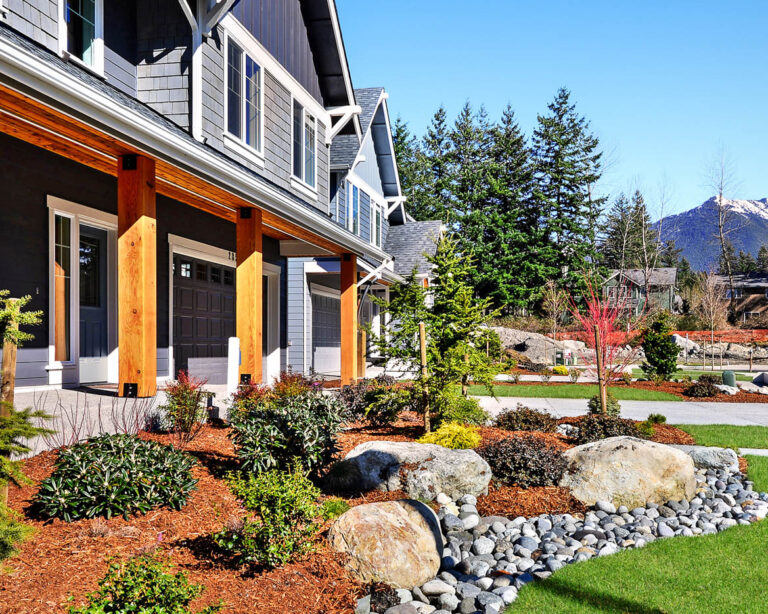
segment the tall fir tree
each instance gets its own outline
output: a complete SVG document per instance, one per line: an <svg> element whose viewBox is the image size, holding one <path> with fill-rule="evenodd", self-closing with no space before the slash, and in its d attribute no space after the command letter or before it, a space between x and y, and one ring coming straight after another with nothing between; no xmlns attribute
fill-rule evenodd
<svg viewBox="0 0 768 614"><path fill-rule="evenodd" d="M595 187L603 172L598 138L591 133L588 121L576 112L567 89L561 88L548 107L548 114L538 116L538 123L532 138L532 150L536 173L535 195L543 214L542 222L547 233L547 248L541 251L540 256L548 270L548 278L562 279L569 285L581 285L583 271L591 269L596 261L596 233L598 219L605 199L596 195Z"/></svg>
<svg viewBox="0 0 768 614"><path fill-rule="evenodd" d="M740 250L736 262L736 267L733 271L743 274L750 274L756 272L757 268L757 264L755 258L750 253Z"/></svg>
<svg viewBox="0 0 768 614"><path fill-rule="evenodd" d="M420 219L440 219L450 226L454 225L457 220L453 207L452 197L453 179L452 149L451 132L448 126L445 108L441 106L434 115L420 148L423 158L419 164L422 180L421 192L416 197L420 199L417 205Z"/></svg>
<svg viewBox="0 0 768 614"><path fill-rule="evenodd" d="M729 270L732 272L737 270L738 266L737 258L733 244L729 241L726 240L718 262L718 271L720 275L727 275Z"/></svg>
<svg viewBox="0 0 768 614"><path fill-rule="evenodd" d="M758 272L764 274L768 274L768 246L763 245L759 248L757 256L756 267Z"/></svg>
<svg viewBox="0 0 768 614"><path fill-rule="evenodd" d="M408 212L417 220L431 219L421 209L421 197L423 165L424 158L421 154L417 139L411 132L407 123L399 115L392 126L392 135L395 155L402 192L407 199Z"/></svg>

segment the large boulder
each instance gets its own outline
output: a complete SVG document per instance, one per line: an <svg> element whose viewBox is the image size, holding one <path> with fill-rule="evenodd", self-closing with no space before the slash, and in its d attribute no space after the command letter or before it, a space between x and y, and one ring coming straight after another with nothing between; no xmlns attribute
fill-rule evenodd
<svg viewBox="0 0 768 614"><path fill-rule="evenodd" d="M362 583L382 582L398 588L410 589L423 584L435 577L439 570L444 543L438 520L434 512L423 503L412 500L400 500L391 502L373 503L354 507L338 518L329 531L329 540L333 550L348 554L347 567Z"/></svg>
<svg viewBox="0 0 768 614"><path fill-rule="evenodd" d="M711 446L679 445L672 445L672 447L681 451L689 455L692 459L696 468L726 470L732 472L739 471L738 457L735 451L731 449Z"/></svg>
<svg viewBox="0 0 768 614"><path fill-rule="evenodd" d="M696 481L694 463L691 456L670 446L631 437L613 437L573 448L565 452L568 468L560 483L562 487L569 488L574 496L587 505L593 505L598 501L610 501L616 507L623 505L631 508L643 506L648 502L663 503L672 500L691 499L695 494Z"/></svg>
<svg viewBox="0 0 768 614"><path fill-rule="evenodd" d="M343 490L377 490L386 491L403 490L412 498L430 501L442 492L454 499L466 494L475 495L486 494L492 474L489 465L474 450L453 450L438 445L409 442L373 441L358 445L339 463L335 466L328 479L332 488Z"/></svg>

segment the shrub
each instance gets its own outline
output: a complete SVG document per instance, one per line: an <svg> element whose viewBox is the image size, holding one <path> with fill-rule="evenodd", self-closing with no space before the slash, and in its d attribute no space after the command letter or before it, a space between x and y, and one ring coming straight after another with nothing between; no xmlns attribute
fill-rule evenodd
<svg viewBox="0 0 768 614"><path fill-rule="evenodd" d="M632 383L632 374L629 372L625 371L621 373L621 378L623 382L626 386L630 386Z"/></svg>
<svg viewBox="0 0 768 614"><path fill-rule="evenodd" d="M554 417L547 413L518 404L516 408L508 410L500 414L496 419L496 426L503 429L511 431L535 431L551 433L555 431L557 427L557 421Z"/></svg>
<svg viewBox="0 0 768 614"><path fill-rule="evenodd" d="M271 388L267 385L252 382L240 385L238 389L232 396L230 408L230 420L239 415L261 410L267 407L276 398Z"/></svg>
<svg viewBox="0 0 768 614"><path fill-rule="evenodd" d="M315 473L329 462L336 451L336 438L344 419L344 410L338 399L312 391L276 400L273 405L260 411L234 413L231 417L232 429L230 433L243 470L259 472L274 468L288 469L297 458L304 468Z"/></svg>
<svg viewBox="0 0 768 614"><path fill-rule="evenodd" d="M646 421L650 424L665 424L667 420L666 416L662 414L657 413L649 414Z"/></svg>
<svg viewBox="0 0 768 614"><path fill-rule="evenodd" d="M350 385L343 386L337 394L338 398L344 405L347 411L349 418L353 420L364 420L366 417L366 411L369 404L373 399L373 392L383 387L388 387L394 385L396 381L394 377L386 375L382 375L371 379L361 379Z"/></svg>
<svg viewBox="0 0 768 614"><path fill-rule="evenodd" d="M721 383L722 380L716 376L712 375L701 375L697 381L690 384L683 392L685 396L700 398L713 397L722 392L715 386Z"/></svg>
<svg viewBox="0 0 768 614"><path fill-rule="evenodd" d="M578 432L574 437L576 445L580 445L616 436L629 436L633 437L644 438L633 421L624 419L618 417L607 415L596 414L594 415L589 415L581 419L578 424Z"/></svg>
<svg viewBox="0 0 768 614"><path fill-rule="evenodd" d="M24 524L17 519L17 515L10 509L0 506L0 562L17 552L17 546L29 536L33 530L30 526Z"/></svg>
<svg viewBox="0 0 768 614"><path fill-rule="evenodd" d="M397 386L390 388L382 387L371 389L367 392L366 397L367 406L365 410L365 420L374 427L382 427L390 424L397 420L399 413L416 409L414 394L417 394L412 386Z"/></svg>
<svg viewBox="0 0 768 614"><path fill-rule="evenodd" d="M552 368L552 373L555 375L564 376L569 375L569 371L568 371L567 367L566 367L562 365L557 365Z"/></svg>
<svg viewBox="0 0 768 614"><path fill-rule="evenodd" d="M606 396L607 398L607 415L612 416L619 416L621 410L619 401L608 391ZM602 409L599 395L596 395L588 400L588 413L594 415L602 415Z"/></svg>
<svg viewBox="0 0 768 614"><path fill-rule="evenodd" d="M518 373L514 373L509 375L509 381L514 384L519 384L520 382L520 374Z"/></svg>
<svg viewBox="0 0 768 614"><path fill-rule="evenodd" d="M643 332L642 345L646 360L641 366L642 370L650 377L657 376L663 381L668 380L677 370L677 360L680 349L672 338L671 334L673 329L669 321L670 315L664 312L660 312Z"/></svg>
<svg viewBox="0 0 768 614"><path fill-rule="evenodd" d="M649 439L653 437L655 432L654 424L647 421L640 422L636 425L639 432L643 438Z"/></svg>
<svg viewBox="0 0 768 614"><path fill-rule="evenodd" d="M12 457L24 455L32 450L27 444L33 437L53 434L52 430L35 426L33 422L34 419L48 419L52 417L41 411L34 411L30 409L20 410L14 409L10 403L2 402L0 406L0 513L6 504L6 491L5 486L9 482L19 485L29 481L19 468L19 462L11 460Z"/></svg>
<svg viewBox="0 0 768 614"><path fill-rule="evenodd" d="M490 359L495 360L501 355L501 341L498 333L490 328L484 328L479 334L475 344L481 352L484 352Z"/></svg>
<svg viewBox="0 0 768 614"><path fill-rule="evenodd" d="M446 422L440 425L438 429L423 436L417 440L419 443L432 444L436 444L451 449L470 449L475 448L481 443L481 437L476 427L463 425L457 422Z"/></svg>
<svg viewBox="0 0 768 614"><path fill-rule="evenodd" d="M539 371L539 374L543 383L547 383L551 380L552 374L552 373L548 368L544 368Z"/></svg>
<svg viewBox="0 0 768 614"><path fill-rule="evenodd" d="M449 388L444 392L439 412L436 416L435 422L438 424L452 422L481 426L487 424L490 420L490 415L484 410L480 406L478 399L471 397L464 397L457 388Z"/></svg>
<svg viewBox="0 0 768 614"><path fill-rule="evenodd" d="M212 537L218 546L233 556L241 564L259 564L266 567L275 567L287 563L296 555L308 551L318 530L317 520L322 512L317 502L320 492L301 470L297 464L291 472L273 470L245 477L235 475L230 478L230 486L235 495L242 500L245 507L256 514L255 519L246 519L241 526L226 528Z"/></svg>
<svg viewBox="0 0 768 614"><path fill-rule="evenodd" d="M333 520L339 517L351 508L345 500L335 497L331 497L322 502L321 516L326 520Z"/></svg>
<svg viewBox="0 0 768 614"><path fill-rule="evenodd" d="M128 515L135 512L144 513L157 506L167 506L178 510L184 505L197 480L192 477L191 469L195 463L189 456L171 447L129 435L103 435L59 452L53 474L42 482L36 500L44 516L61 518L67 521L98 516Z"/></svg>
<svg viewBox="0 0 768 614"><path fill-rule="evenodd" d="M303 374L291 371L287 371L280 374L280 379L273 384L272 389L272 393L279 398L287 398L300 396L312 390L318 389L319 385L303 375Z"/></svg>
<svg viewBox="0 0 768 614"><path fill-rule="evenodd" d="M568 373L571 382L573 383L577 383L580 378L582 374L581 370L574 367L569 370Z"/></svg>
<svg viewBox="0 0 768 614"><path fill-rule="evenodd" d="M173 435L174 445L180 449L185 449L189 444L200 432L205 423L207 416L205 402L210 394L203 389L206 381L189 376L187 372L180 370L177 380L167 385L165 389L166 403L159 408L165 412L165 421L167 430Z"/></svg>
<svg viewBox="0 0 768 614"><path fill-rule="evenodd" d="M489 463L494 477L500 481L509 485L517 485L523 488L556 485L562 476L566 466L566 461L561 450L538 437L529 434L528 436L506 438L482 447L478 449L478 453Z"/></svg>
<svg viewBox="0 0 768 614"><path fill-rule="evenodd" d="M181 570L174 575L169 573L169 565L152 556L142 556L130 559L123 563L113 563L104 578L99 581L99 589L87 595L88 604L82 607L69 609L69 614L190 614L189 604L200 595L203 590L201 585L189 584L186 575ZM212 614L221 610L223 605L209 605L198 612L200 614Z"/></svg>

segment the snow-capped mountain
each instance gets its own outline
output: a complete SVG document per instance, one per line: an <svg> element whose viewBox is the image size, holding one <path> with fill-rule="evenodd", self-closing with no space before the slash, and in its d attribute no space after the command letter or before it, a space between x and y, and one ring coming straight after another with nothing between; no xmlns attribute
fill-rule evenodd
<svg viewBox="0 0 768 614"><path fill-rule="evenodd" d="M717 213L716 198L712 197L697 207L682 213L665 217L661 221L661 233L664 240L674 239L677 248L682 248L682 255L688 259L694 270L707 270L711 267L716 269L720 253L720 245L716 237L717 229ZM730 212L727 228L735 229L728 234L728 238L734 246L736 253L742 250L756 256L761 245L768 244L768 197L760 200L724 200L725 204Z"/></svg>

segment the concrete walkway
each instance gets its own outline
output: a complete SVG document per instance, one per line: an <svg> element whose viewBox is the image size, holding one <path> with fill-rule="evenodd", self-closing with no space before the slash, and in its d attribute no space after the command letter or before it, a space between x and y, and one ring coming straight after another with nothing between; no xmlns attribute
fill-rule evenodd
<svg viewBox="0 0 768 614"><path fill-rule="evenodd" d="M685 401L676 402L660 401L620 401L622 417L638 420L644 420L652 413L660 413L666 416L668 424L719 424L768 426L768 404L758 403L716 403ZM514 408L519 403L529 407L546 411L558 417L573 417L585 414L587 410L587 399L581 399L500 397L496 400L490 397L477 397L482 407L494 416L507 409Z"/></svg>
<svg viewBox="0 0 768 614"><path fill-rule="evenodd" d="M768 456L768 449L739 448L739 454L742 456L746 455L763 456Z"/></svg>

